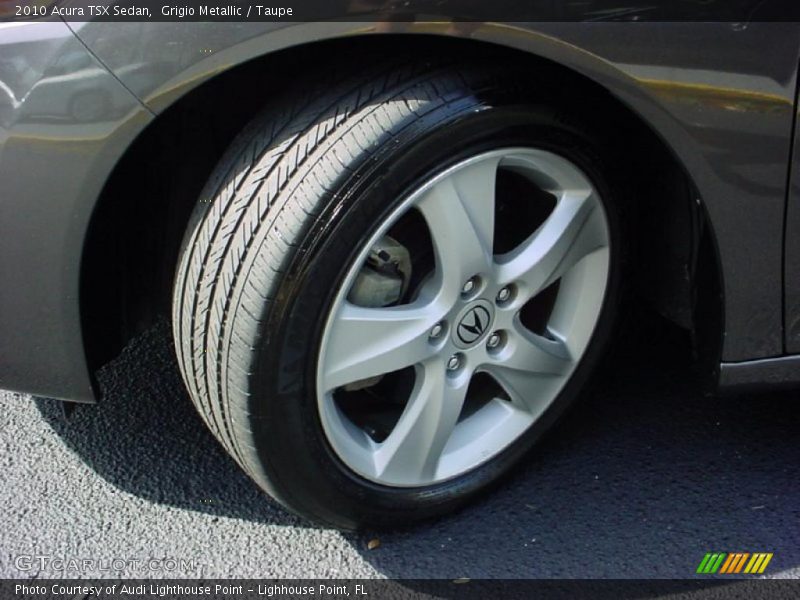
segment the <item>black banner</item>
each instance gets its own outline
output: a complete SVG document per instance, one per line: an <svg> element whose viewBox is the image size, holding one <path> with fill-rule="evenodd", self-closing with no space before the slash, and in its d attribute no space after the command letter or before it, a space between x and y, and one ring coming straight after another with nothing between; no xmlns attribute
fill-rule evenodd
<svg viewBox="0 0 800 600"><path fill-rule="evenodd" d="M620 600L668 597L672 600L683 599L715 599L794 598L800 591L800 583L795 580L773 580L708 578L684 580L356 580L225 580L18 580L0 580L0 597L5 600L16 598L23 600L104 598L126 600L181 599L212 599L223 598L237 600L273 599L278 600L353 600L449 598L484 600L514 598L547 598L582 599L611 598Z"/></svg>
<svg viewBox="0 0 800 600"><path fill-rule="evenodd" d="M261 22L351 21L394 22L418 22L441 21L476 22L663 21L734 22L769 21L800 21L800 3L795 0L654 0L647 2L640 0L297 0L131 0L0 0L0 20L35 20L55 17L70 21L140 22L144 21Z"/></svg>

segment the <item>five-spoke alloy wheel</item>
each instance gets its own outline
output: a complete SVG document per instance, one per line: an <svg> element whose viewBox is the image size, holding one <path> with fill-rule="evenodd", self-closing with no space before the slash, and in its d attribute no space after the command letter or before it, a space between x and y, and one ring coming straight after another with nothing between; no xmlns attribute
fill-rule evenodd
<svg viewBox="0 0 800 600"><path fill-rule="evenodd" d="M344 73L331 72L287 90L244 130L215 170L201 195L184 240L173 296L173 329L179 364L190 396L217 439L249 475L280 504L320 524L342 528L394 525L451 512L496 483L521 460L581 391L611 338L621 279L620 193L623 169L609 162L603 135L582 117L573 97L548 84L548 75L505 65L404 64L400 58Z"/></svg>
<svg viewBox="0 0 800 600"><path fill-rule="evenodd" d="M420 186L393 212L362 250L346 277L327 322L320 356L317 395L324 430L340 458L357 473L380 484L399 486L424 486L460 475L495 455L522 434L556 397L584 353L600 313L608 275L608 225L598 193L579 167L548 151L508 147L467 158ZM428 228L435 255L434 268L408 303L383 307L361 306L347 299L375 244L410 210L419 211ZM356 381L370 381L375 387L380 377L412 366L414 382L400 416L386 437L378 442L369 429L355 425L336 402L336 391ZM510 251L495 256L494 252L495 223L497 172L511 171L554 199L552 211L542 223L529 222L530 234ZM557 282L560 289L539 334L526 327L520 315L526 304ZM487 373L499 387L497 397L488 397L465 412L471 384L478 373ZM385 410L378 396L372 400L375 410Z"/></svg>

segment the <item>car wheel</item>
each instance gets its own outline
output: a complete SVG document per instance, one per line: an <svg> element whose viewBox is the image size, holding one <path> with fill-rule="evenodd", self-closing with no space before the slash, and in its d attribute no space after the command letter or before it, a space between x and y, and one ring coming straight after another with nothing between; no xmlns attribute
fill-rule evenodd
<svg viewBox="0 0 800 600"><path fill-rule="evenodd" d="M284 506L323 525L349 529L365 525L386 526L450 512L493 483L516 463L577 395L610 335L619 284L619 241L612 170L604 166L602 140L557 102L533 76L495 67L422 65L367 70L355 77L339 77L286 94L247 127L212 176L193 215L178 268L173 303L175 344L183 377L200 414L229 453L258 484Z"/></svg>

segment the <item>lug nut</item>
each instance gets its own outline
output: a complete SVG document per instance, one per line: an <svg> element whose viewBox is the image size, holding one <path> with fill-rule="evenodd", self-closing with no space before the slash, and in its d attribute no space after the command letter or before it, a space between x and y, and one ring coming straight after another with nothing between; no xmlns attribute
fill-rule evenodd
<svg viewBox="0 0 800 600"><path fill-rule="evenodd" d="M491 349L495 349L501 345L502 338L499 332L494 332L487 338L487 347Z"/></svg>
<svg viewBox="0 0 800 600"><path fill-rule="evenodd" d="M454 371L458 369L461 365L461 361L458 355L454 355L449 358L447 365L447 369L450 371Z"/></svg>
<svg viewBox="0 0 800 600"><path fill-rule="evenodd" d="M433 326L430 332L429 336L432 340L440 337L444 329L444 325L440 322Z"/></svg>
<svg viewBox="0 0 800 600"><path fill-rule="evenodd" d="M503 303L508 301L511 297L512 293L510 287L503 287L498 293L496 298L498 303Z"/></svg>
<svg viewBox="0 0 800 600"><path fill-rule="evenodd" d="M462 294L469 294L475 289L476 285L476 278L474 277L468 280L462 287Z"/></svg>

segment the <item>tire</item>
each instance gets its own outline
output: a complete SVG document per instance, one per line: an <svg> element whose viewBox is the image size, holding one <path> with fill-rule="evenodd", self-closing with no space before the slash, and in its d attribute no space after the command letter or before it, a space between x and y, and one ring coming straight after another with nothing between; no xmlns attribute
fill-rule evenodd
<svg viewBox="0 0 800 600"><path fill-rule="evenodd" d="M191 398L217 439L256 483L283 506L319 524L342 529L391 526L451 512L491 486L529 450L579 392L611 334L619 290L621 250L617 211L616 172L603 163L605 141L562 103L557 93L543 94L543 77L496 65L426 64L363 67L357 75L338 74L288 91L246 127L212 175L191 218L178 267L173 297L173 330L179 364ZM353 466L326 427L327 414L344 388L326 395L319 391L323 361L323 339L339 321L332 317L343 303L344 281L352 278L379 229L420 186L477 157L511 156L508 152L567 163L590 182L604 220L603 282L597 301L596 315L583 347L551 400L522 432L483 461L426 483L402 476L388 483ZM429 280L414 283L406 294L422 295ZM465 360L480 349L476 346L464 350ZM501 315L489 297L486 309Z"/></svg>

